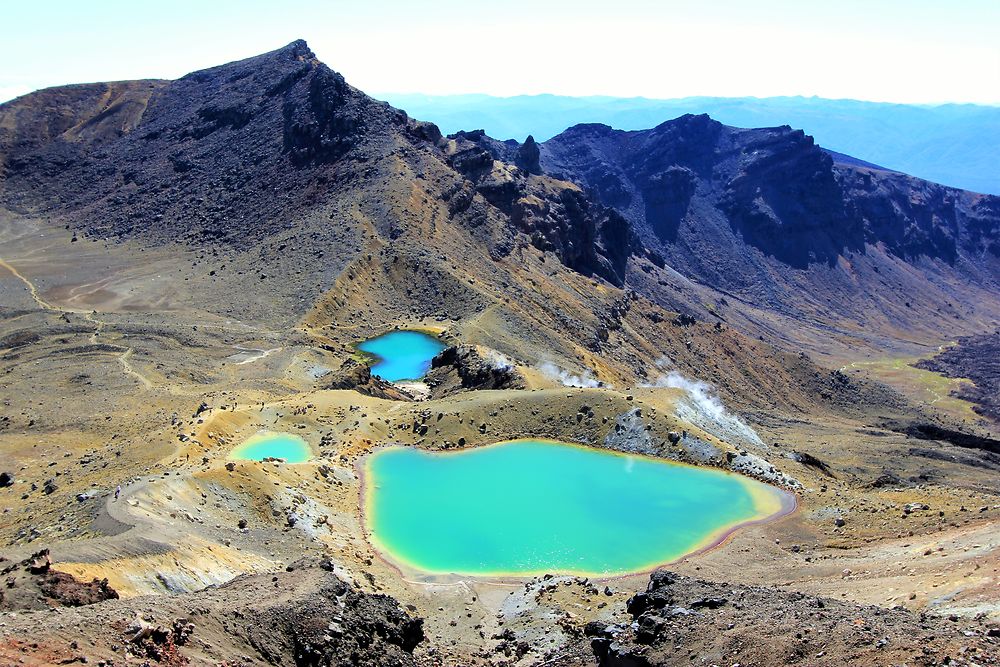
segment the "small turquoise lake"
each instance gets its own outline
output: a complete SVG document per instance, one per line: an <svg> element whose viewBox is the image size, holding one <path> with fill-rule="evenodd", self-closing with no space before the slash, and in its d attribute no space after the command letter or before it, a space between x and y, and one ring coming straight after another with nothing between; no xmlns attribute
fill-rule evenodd
<svg viewBox="0 0 1000 667"><path fill-rule="evenodd" d="M550 441L518 440L453 452L432 452L410 447L393 446L378 450L366 460L364 502L366 528L373 544L391 560L412 569L435 574L514 576L554 573L608 576L644 571L715 544L739 525L785 514L794 503L788 494L752 479L722 471Z"/></svg>
<svg viewBox="0 0 1000 667"><path fill-rule="evenodd" d="M423 332L410 330L395 330L357 344L358 349L374 358L376 362L371 366L372 373L390 382L409 380L417 380L423 377L430 368L431 359L447 346L433 336Z"/></svg>
<svg viewBox="0 0 1000 667"><path fill-rule="evenodd" d="M261 432L249 438L230 452L228 458L235 459L260 461L266 458L280 458L289 463L300 463L308 461L312 455L311 449L306 441L300 437L292 434L272 432Z"/></svg>

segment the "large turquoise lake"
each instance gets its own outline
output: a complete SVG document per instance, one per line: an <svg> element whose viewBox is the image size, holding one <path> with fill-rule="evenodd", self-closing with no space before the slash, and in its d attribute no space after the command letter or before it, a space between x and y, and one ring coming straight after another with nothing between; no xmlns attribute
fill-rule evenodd
<svg viewBox="0 0 1000 667"><path fill-rule="evenodd" d="M405 330L396 330L365 341L357 345L358 349L375 358L375 363L371 366L372 373L390 382L421 379L430 368L432 358L447 346L433 336L419 331Z"/></svg>
<svg viewBox="0 0 1000 667"><path fill-rule="evenodd" d="M261 432L249 438L230 452L229 459L253 460L260 461L266 458L279 458L291 463L299 463L307 461L311 456L311 451L307 442L300 437L292 434L273 432Z"/></svg>
<svg viewBox="0 0 1000 667"><path fill-rule="evenodd" d="M396 563L427 573L481 575L531 575L551 572L590 575L614 575L643 571L711 545L741 524L778 515L790 509L791 497L777 489L739 475L550 441L520 440L454 452L432 452L410 447L389 447L374 452L365 463L365 526L374 545Z"/></svg>

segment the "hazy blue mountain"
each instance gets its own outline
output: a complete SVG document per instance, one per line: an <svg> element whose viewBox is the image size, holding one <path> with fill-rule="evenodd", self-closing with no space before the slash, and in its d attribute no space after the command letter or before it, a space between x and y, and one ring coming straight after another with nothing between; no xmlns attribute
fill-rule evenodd
<svg viewBox="0 0 1000 667"><path fill-rule="evenodd" d="M544 95L503 98L480 95L429 96L416 94L384 94L379 97L408 112L412 117L435 122L445 133L482 128L493 138L523 140L529 133L541 142L576 124L596 122L627 130L646 129L687 113L705 113L728 125L748 128L786 125L805 130L826 148L939 183L985 193L1000 194L1000 107L952 104L935 106L909 105L796 97L754 98L725 98L703 97L662 100L641 98L575 97Z"/></svg>

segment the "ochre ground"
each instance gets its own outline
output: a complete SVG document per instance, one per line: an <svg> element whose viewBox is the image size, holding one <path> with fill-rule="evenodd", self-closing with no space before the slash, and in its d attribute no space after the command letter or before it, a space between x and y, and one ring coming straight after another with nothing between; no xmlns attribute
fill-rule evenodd
<svg viewBox="0 0 1000 667"><path fill-rule="evenodd" d="M203 290L204 268L177 248L148 249L83 240L72 244L60 228L8 216L0 228L0 301L4 306L0 343L1 469L13 472L17 483L0 491L0 545L12 560L48 546L59 569L83 579L106 578L123 597L175 595L228 581L241 574L275 572L304 555L330 557L340 574L367 590L388 593L425 619L429 642L418 651L448 664L485 662L503 628L534 645L534 656L569 645L572 632L591 620L622 622L626 598L646 585L648 574L566 585L541 594L528 580L430 576L396 569L369 545L361 523L359 464L376 446L391 443L437 448L480 445L518 437L544 437L603 447L617 420L636 407L652 440L668 444L668 433L686 431L726 453L750 448L675 416L683 390L650 387L664 354L686 375L717 383L727 404L753 426L768 449L752 450L778 472L798 481L798 508L791 516L739 530L719 546L671 565L679 572L713 580L779 587L864 603L1000 620L1000 505L996 472L942 443L917 442L878 426L880 419L933 407L972 421L967 405L948 396L955 382L909 367L908 360L860 361L845 372L849 377L873 375L903 389L907 400L868 387L855 399L815 398L806 388L827 386L829 372L734 333L702 325L679 327L647 317L656 307L639 301L624 319L613 354L595 353L573 334L593 325L582 306L620 298L622 293L529 255L516 279L525 287L545 274L549 287L532 302L507 300L491 276L454 277L494 302L451 320L392 309L412 280L403 267L388 286L371 278L380 269L361 257L352 282L344 275L315 307L302 307L301 316L267 318L231 309L221 288ZM501 352L524 373L529 389L517 391L470 391L423 402L386 401L347 390L321 390L318 378L352 356L352 343L395 325L432 328L450 339ZM230 449L260 429L292 432L305 438L318 454L312 462L295 465L226 460ZM539 369L546 360L576 374L589 373L607 383L599 388L569 388ZM831 475L788 458L791 451L808 452L828 465ZM684 459L682 450L660 443L657 455ZM901 481L876 487L872 483L887 469ZM232 256L230 266L251 266L253 257ZM415 422L429 425L425 436L412 428Z"/></svg>

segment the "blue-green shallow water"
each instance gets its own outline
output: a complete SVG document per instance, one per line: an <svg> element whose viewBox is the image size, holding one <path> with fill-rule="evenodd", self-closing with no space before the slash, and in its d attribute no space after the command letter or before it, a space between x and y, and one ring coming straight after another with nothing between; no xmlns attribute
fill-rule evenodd
<svg viewBox="0 0 1000 667"><path fill-rule="evenodd" d="M553 572L607 575L642 571L710 545L740 523L761 519L782 511L782 495L778 490L745 477L712 470L547 441L520 440L458 452L434 453L414 448L390 447L375 452L366 463L366 525L374 543L395 561L429 573L514 575Z"/></svg>
<svg viewBox="0 0 1000 667"><path fill-rule="evenodd" d="M301 463L307 461L311 456L311 450L305 440L295 435L285 433L263 432L251 437L230 452L229 458L260 461L266 458L280 458L290 463Z"/></svg>
<svg viewBox="0 0 1000 667"><path fill-rule="evenodd" d="M405 380L416 380L424 376L430 367L431 361L435 355L446 347L436 338L420 331L398 330L365 341L357 345L360 350L376 357L378 361L372 366L372 373L390 382Z"/></svg>

